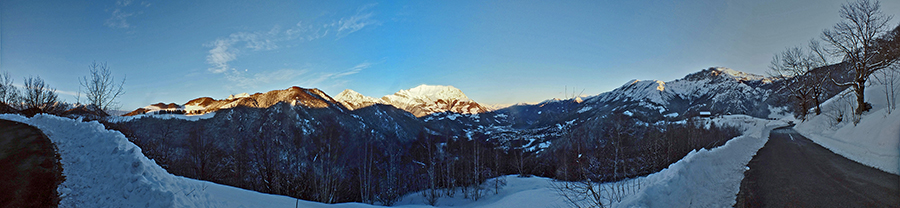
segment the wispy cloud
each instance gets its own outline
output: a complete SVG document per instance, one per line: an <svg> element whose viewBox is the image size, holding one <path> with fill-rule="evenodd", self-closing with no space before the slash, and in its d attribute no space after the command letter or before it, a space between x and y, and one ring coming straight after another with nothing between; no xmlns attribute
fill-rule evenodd
<svg viewBox="0 0 900 208"><path fill-rule="evenodd" d="M75 91L58 90L54 88L45 88L46 91L52 91L58 94L62 94L66 95L77 96L79 92ZM18 84L11 84L15 87L19 89L17 90L26 90L26 88L24 85ZM19 93L23 93L25 92L21 92Z"/></svg>
<svg viewBox="0 0 900 208"><path fill-rule="evenodd" d="M337 77L341 77L358 73L363 70L367 68L371 67L372 63L368 62L364 62L362 63L357 65L343 72L335 74L334 76Z"/></svg>
<svg viewBox="0 0 900 208"><path fill-rule="evenodd" d="M129 23L128 19L143 12L139 11L132 11L129 6L132 5L133 0L120 0L117 1L113 10L112 10L110 18L106 19L104 25L112 28L129 29L135 27ZM145 8L150 6L150 3L146 2L141 2L140 5Z"/></svg>
<svg viewBox="0 0 900 208"><path fill-rule="evenodd" d="M340 78L351 75L356 74L367 68L371 67L373 64L367 61L346 70L338 72L323 72L312 74L306 79L299 82L299 86L314 87L336 87L344 85L348 81L340 79ZM327 86L322 86L326 82L331 84Z"/></svg>
<svg viewBox="0 0 900 208"><path fill-rule="evenodd" d="M349 34L360 30L367 26L374 25L379 25L381 22L372 19L373 13L367 10L370 8L376 5L375 4L371 4L359 8L356 14L352 16L340 19L337 23L339 27L337 30L337 37L340 38L345 36Z"/></svg>
<svg viewBox="0 0 900 208"><path fill-rule="evenodd" d="M223 72L226 79L234 84L232 85L239 88L255 88L265 84L279 83L290 84L307 87L336 87L345 84L346 80L340 79L346 76L356 74L374 65L373 63L366 61L348 69L336 72L314 72L308 69L282 69L273 71L253 72L246 70L235 70L233 69Z"/></svg>
<svg viewBox="0 0 900 208"><path fill-rule="evenodd" d="M248 70L242 71L233 70L225 73L225 78L234 83L235 86L243 88L250 88L259 87L260 84L267 83L273 83L288 82L303 74L307 73L307 70L297 69L281 69L279 70L266 72L250 73Z"/></svg>
<svg viewBox="0 0 900 208"><path fill-rule="evenodd" d="M255 51L264 51L273 50L285 47L290 47L299 43L318 39L333 35L339 39L343 37L367 27L380 24L380 22L374 19L374 13L368 10L376 5L372 4L363 6L356 10L355 14L347 17L343 17L325 24L317 23L306 23L301 21L290 27L283 29L279 26L274 26L271 30L248 32L239 32L233 33L225 37L221 37L203 45L212 49L210 49L206 58L207 63L211 65L207 71L217 74L229 72L238 72L228 64L235 60L242 54L249 53Z"/></svg>
<svg viewBox="0 0 900 208"><path fill-rule="evenodd" d="M131 28L131 25L128 23L127 18L133 16L134 14L135 13L125 12L120 9L121 8L117 8L112 12L112 16L108 19L106 21L104 25L114 28Z"/></svg>
<svg viewBox="0 0 900 208"><path fill-rule="evenodd" d="M252 33L242 32L231 34L230 36L223 38L219 38L212 42L205 44L206 47L211 47L207 56L207 62L213 66L207 69L214 73L222 73L230 70L228 63L236 59L238 54L241 50L241 48L252 51L273 50L279 47L276 43L284 40L284 37L278 37L280 31L277 26L267 32L256 32ZM239 43L244 43L243 47L234 45Z"/></svg>
<svg viewBox="0 0 900 208"><path fill-rule="evenodd" d="M214 66L208 69L210 72L217 73L221 73L225 72L229 70L228 62L232 61L236 58L236 54L239 50L232 47L235 41L230 39L221 39L221 38L211 43L207 44L207 47L212 47L207 58L207 62Z"/></svg>
<svg viewBox="0 0 900 208"><path fill-rule="evenodd" d="M75 96L78 96L78 92L74 91L57 90L55 91L60 94Z"/></svg>

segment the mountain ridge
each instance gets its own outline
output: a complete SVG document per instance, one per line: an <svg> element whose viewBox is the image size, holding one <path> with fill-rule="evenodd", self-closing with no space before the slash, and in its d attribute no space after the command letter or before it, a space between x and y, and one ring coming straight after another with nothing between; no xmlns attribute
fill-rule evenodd
<svg viewBox="0 0 900 208"><path fill-rule="evenodd" d="M182 105L172 103L168 104L160 103L150 105L146 107L139 108L122 116L131 116L145 114L175 114L198 115L241 106L245 107L266 108L281 102L313 108L325 108L335 106L340 106L337 101L322 91L316 88L310 88L310 89L295 86L282 90L274 90L263 93L255 93L251 95L247 93L232 95L225 99L219 100L209 97L200 97L191 100Z"/></svg>
<svg viewBox="0 0 900 208"><path fill-rule="evenodd" d="M346 89L335 97L336 100L347 108L352 110L362 108L376 104L380 104L393 106L411 113L417 117L443 112L452 112L464 114L476 114L490 111L490 109L480 104L469 98L460 90L452 86L434 85L427 85L423 84L413 88L402 90L390 95L385 95L379 99L363 95L350 89Z"/></svg>

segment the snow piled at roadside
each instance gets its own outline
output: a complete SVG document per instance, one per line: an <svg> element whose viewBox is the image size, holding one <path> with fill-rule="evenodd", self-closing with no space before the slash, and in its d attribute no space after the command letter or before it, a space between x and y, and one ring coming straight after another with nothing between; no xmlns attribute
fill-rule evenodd
<svg viewBox="0 0 900 208"><path fill-rule="evenodd" d="M839 124L836 120L840 108L847 114L852 113L851 104L856 103L856 95L846 90L847 96L836 96L822 104L822 114L812 117L807 121L800 124L795 127L798 132L817 143L830 150L847 158L889 173L900 175L900 111L895 111L890 114L887 113L886 105L887 101L884 94L885 85L876 84L866 88L866 97L868 102L872 103L873 109L863 115L858 125L853 125L850 118L845 118Z"/></svg>
<svg viewBox="0 0 900 208"><path fill-rule="evenodd" d="M641 180L641 184L648 184L635 194L626 197L622 202L613 204L614 207L732 207L736 202L736 197L748 163L756 153L768 140L769 132L773 129L788 125L781 121L770 121L742 115L733 115L714 120L716 123L739 126L746 128L742 136L731 139L724 145L711 150L703 149L691 152L680 160L659 172L631 180Z"/></svg>
<svg viewBox="0 0 900 208"><path fill-rule="evenodd" d="M299 201L290 197L266 194L172 175L142 154L141 149L129 141L120 132L107 130L97 121L85 122L43 114L28 118L19 115L3 114L0 119L22 122L36 127L42 130L58 148L66 180L58 187L61 197L60 207L293 207L297 205L301 207L372 207L368 205L355 203L329 205L315 202Z"/></svg>
<svg viewBox="0 0 900 208"><path fill-rule="evenodd" d="M731 115L711 120L719 124L738 126L744 128L743 135L730 140L724 145L711 150L703 149L691 152L685 157L659 172L630 180L640 180L643 188L628 196L618 203L611 203L612 207L729 207L734 206L747 163L768 140L769 132L773 129L789 125L783 121L770 121L742 115ZM561 197L553 186L557 182L552 179L539 177L521 178L513 176L502 176L508 183L495 195L491 189L486 190L487 195L477 201L462 198L463 193L457 193L454 198L444 197L438 199L437 207L515 207L519 208L538 207L569 207L565 199ZM401 207L426 204L421 191L404 196L398 204ZM600 186L612 186L611 182ZM625 181L631 183L636 181Z"/></svg>

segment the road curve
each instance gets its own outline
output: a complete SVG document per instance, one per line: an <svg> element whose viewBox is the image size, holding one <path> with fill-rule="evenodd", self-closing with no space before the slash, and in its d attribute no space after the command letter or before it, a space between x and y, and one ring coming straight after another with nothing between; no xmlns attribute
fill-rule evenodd
<svg viewBox="0 0 900 208"><path fill-rule="evenodd" d="M60 199L57 194L57 187L64 180L59 156L56 152L53 143L39 129L22 123L4 120L0 119L0 207L56 207Z"/></svg>
<svg viewBox="0 0 900 208"><path fill-rule="evenodd" d="M768 141L757 153L747 165L750 169L746 171L737 199L736 207L900 207L900 177L856 162L836 154L806 138L790 128L781 128L772 131Z"/></svg>

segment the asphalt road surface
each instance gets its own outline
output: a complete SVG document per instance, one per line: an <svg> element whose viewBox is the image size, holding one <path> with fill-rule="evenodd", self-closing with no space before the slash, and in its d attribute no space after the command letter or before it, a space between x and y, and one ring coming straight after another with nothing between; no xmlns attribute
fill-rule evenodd
<svg viewBox="0 0 900 208"><path fill-rule="evenodd" d="M57 207L59 200L56 190L59 184L64 180L58 154L56 153L52 143L39 129L22 123L4 120L0 120L0 207Z"/></svg>
<svg viewBox="0 0 900 208"><path fill-rule="evenodd" d="M736 207L900 207L900 177L856 162L836 154L804 137L789 127L772 130L768 142L757 153L749 163L738 195Z"/></svg>

